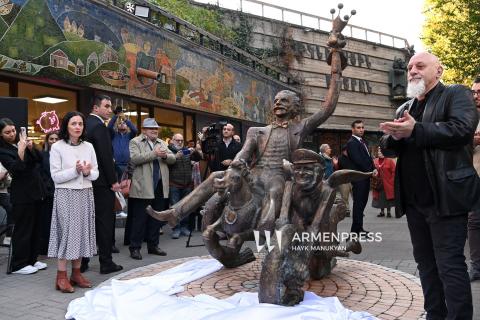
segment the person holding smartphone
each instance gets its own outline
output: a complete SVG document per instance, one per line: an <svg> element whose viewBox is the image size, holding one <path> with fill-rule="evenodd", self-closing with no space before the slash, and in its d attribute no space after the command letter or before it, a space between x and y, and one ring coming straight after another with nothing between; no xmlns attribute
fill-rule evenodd
<svg viewBox="0 0 480 320"><path fill-rule="evenodd" d="M169 165L169 170L170 178L169 176L170 194L170 204L173 205L191 192L193 188L192 169L193 163L202 159L201 148L197 149L191 147L189 148L184 146L184 137L180 134L173 134L169 148L175 156L176 160L175 163ZM189 221L189 217L187 217L174 227L171 235L172 239L177 239L181 236L187 236L190 234Z"/></svg>
<svg viewBox="0 0 480 320"><path fill-rule="evenodd" d="M15 226L13 232L11 244L12 248L12 258L10 266L12 273L17 274L31 274L47 267L47 264L37 260L39 249L41 206L42 201L45 196L45 188L41 178L39 169L42 159L40 152L33 145L32 140L28 139L26 132L26 128L22 128L17 141L17 135L15 126L12 120L4 118L0 120L0 161L12 177L10 198L12 206L13 218Z"/></svg>

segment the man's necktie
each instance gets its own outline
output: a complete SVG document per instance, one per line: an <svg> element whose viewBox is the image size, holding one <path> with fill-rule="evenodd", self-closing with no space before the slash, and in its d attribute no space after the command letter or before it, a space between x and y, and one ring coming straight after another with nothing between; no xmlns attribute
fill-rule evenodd
<svg viewBox="0 0 480 320"><path fill-rule="evenodd" d="M156 188L160 178L160 174L159 172L160 166L158 158L153 161L153 180L154 192Z"/></svg>
<svg viewBox="0 0 480 320"><path fill-rule="evenodd" d="M360 139L361 144L362 143L366 150L369 155L368 147L364 140L362 139Z"/></svg>

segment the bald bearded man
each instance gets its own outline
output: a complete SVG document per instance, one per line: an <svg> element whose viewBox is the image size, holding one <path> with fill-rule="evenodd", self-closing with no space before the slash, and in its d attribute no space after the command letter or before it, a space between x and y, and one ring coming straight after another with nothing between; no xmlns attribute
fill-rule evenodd
<svg viewBox="0 0 480 320"><path fill-rule="evenodd" d="M427 313L427 319L472 319L473 308L471 290L464 253L467 231L467 213L479 208L480 190L479 178L472 164L472 141L478 118L471 94L467 88L460 85L446 86L439 82L444 70L437 57L429 53L423 52L413 55L408 64L408 96L414 98L397 109L397 119L379 125L385 134L382 138L382 147L396 152L398 156L395 184L395 198L402 213L406 215L413 248L413 254L418 266L420 278L425 299L424 307Z"/></svg>

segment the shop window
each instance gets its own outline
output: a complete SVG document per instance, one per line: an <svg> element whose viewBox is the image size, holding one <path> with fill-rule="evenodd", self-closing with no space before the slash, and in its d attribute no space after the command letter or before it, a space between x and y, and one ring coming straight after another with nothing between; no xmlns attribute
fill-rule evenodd
<svg viewBox="0 0 480 320"><path fill-rule="evenodd" d="M58 130L61 122L67 112L77 110L77 93L73 91L50 87L43 86L24 82L18 82L18 97L28 98L28 135L37 145L43 145L44 137L47 132Z"/></svg>
<svg viewBox="0 0 480 320"><path fill-rule="evenodd" d="M160 108L154 108L154 117L157 122L161 126L159 134L160 138L168 142L174 134L179 133L184 135L184 122L183 113L181 112Z"/></svg>
<svg viewBox="0 0 480 320"><path fill-rule="evenodd" d="M138 108L136 105L135 108L130 108L129 111L125 112L125 114L129 117L132 122L132 123L136 125L139 131L139 134L141 131L141 126L143 122L144 119L149 117L149 108L147 107L142 107Z"/></svg>
<svg viewBox="0 0 480 320"><path fill-rule="evenodd" d="M183 113L181 112L160 108L154 108L154 117L159 124L163 124L180 127L183 127L184 124L183 119Z"/></svg>
<svg viewBox="0 0 480 320"><path fill-rule="evenodd" d="M9 88L10 90L9 83L7 82L0 82L0 96L7 97L9 96Z"/></svg>
<svg viewBox="0 0 480 320"><path fill-rule="evenodd" d="M197 140L196 135L193 131L193 118L191 115L187 115L185 118L186 127L185 128L185 132L186 136L185 139L186 141L193 140Z"/></svg>

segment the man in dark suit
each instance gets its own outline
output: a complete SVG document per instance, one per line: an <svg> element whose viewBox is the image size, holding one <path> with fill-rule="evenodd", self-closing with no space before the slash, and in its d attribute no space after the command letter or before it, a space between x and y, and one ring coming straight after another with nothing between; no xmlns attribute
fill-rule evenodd
<svg viewBox="0 0 480 320"><path fill-rule="evenodd" d="M407 95L413 98L398 108L395 120L379 124L385 134L381 140L382 149L394 151L398 156L395 179L396 216L406 215L413 248L413 254L418 266L419 274L425 300L426 319L472 319L473 310L471 289L465 261L464 249L466 241L468 213L480 210L480 181L472 162L472 144L474 133L478 123L478 116L471 94L468 89L460 85L445 86L440 81L443 69L437 57L427 52L421 52L414 55L408 63L408 80Z"/></svg>
<svg viewBox="0 0 480 320"><path fill-rule="evenodd" d="M374 172L374 176L376 172L374 165L373 160L369 152L367 142L363 139L364 133L364 124L362 120L355 120L351 125L352 131L352 135L347 144L347 153L353 167L352 169L363 172ZM368 201L370 186L370 178L356 182L352 182L353 212L351 231L353 233L367 232L363 229L363 213Z"/></svg>
<svg viewBox="0 0 480 320"><path fill-rule="evenodd" d="M120 271L123 267L114 263L112 259L112 252L115 216L113 212L115 196L114 192L120 190L120 188L115 171L111 137L108 129L105 125L105 121L109 119L112 112L110 97L103 95L99 95L94 98L92 110L86 121L87 140L94 146L98 163L99 175L98 179L93 182L93 187L95 206L96 239L99 251L100 273L105 274ZM82 260L82 271L88 269L88 259Z"/></svg>

